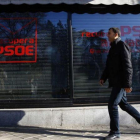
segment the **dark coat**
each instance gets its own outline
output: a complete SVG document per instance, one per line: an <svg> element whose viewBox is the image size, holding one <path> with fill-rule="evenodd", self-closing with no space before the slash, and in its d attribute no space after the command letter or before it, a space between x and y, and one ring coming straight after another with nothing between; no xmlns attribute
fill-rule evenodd
<svg viewBox="0 0 140 140"><path fill-rule="evenodd" d="M115 41L111 42L110 45L111 47L107 56L106 65L104 70L101 76L100 80L103 79L105 84L107 78L109 83L108 88L113 87L129 88L132 87L132 79L133 71L131 59L131 51L130 47L126 43L122 41L120 37L118 37Z"/></svg>

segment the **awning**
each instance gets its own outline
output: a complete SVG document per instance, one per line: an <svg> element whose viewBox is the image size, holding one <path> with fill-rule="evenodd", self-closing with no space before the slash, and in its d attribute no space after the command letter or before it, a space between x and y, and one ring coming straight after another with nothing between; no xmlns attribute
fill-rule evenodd
<svg viewBox="0 0 140 140"><path fill-rule="evenodd" d="M0 4L3 5L14 4L18 5L23 4L30 4L28 5L37 4L59 4L63 3L68 4L85 4L83 5L89 4L96 5L100 4L109 5L113 4L120 5L125 5L123 4L131 5L135 5L140 4L140 0L0 0Z"/></svg>

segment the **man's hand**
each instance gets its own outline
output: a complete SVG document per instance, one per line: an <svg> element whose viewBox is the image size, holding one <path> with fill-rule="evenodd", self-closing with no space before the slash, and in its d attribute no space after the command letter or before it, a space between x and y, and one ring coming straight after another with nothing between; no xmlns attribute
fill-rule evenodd
<svg viewBox="0 0 140 140"><path fill-rule="evenodd" d="M126 92L126 93L130 93L132 91L132 87L130 88L124 88Z"/></svg>
<svg viewBox="0 0 140 140"><path fill-rule="evenodd" d="M103 85L104 81L104 80L101 79L99 83L101 84L99 85Z"/></svg>

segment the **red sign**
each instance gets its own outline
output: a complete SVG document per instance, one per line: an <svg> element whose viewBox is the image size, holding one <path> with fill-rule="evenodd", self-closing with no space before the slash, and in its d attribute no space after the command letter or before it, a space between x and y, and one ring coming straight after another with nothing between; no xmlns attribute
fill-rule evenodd
<svg viewBox="0 0 140 140"><path fill-rule="evenodd" d="M13 21L20 20L27 20L26 24L14 32L13 32L7 27L0 23L1 28L7 32L11 35L15 35L23 30L28 26L31 24L33 24L35 25L34 32L34 37L14 39L5 39L1 38L0 41L0 55L7 56L9 57L9 59L5 61L0 60L0 63L33 63L37 62L37 18L0 18L0 20L15 20ZM16 57L20 58L17 61ZM15 57L15 61L14 59ZM20 59L21 58L23 59Z"/></svg>

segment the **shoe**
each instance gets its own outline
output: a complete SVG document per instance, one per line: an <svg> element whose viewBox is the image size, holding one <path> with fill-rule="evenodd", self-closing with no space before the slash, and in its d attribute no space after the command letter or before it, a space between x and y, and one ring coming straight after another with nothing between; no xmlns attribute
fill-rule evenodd
<svg viewBox="0 0 140 140"><path fill-rule="evenodd" d="M116 140L120 138L120 134L110 134L103 139L105 140Z"/></svg>

